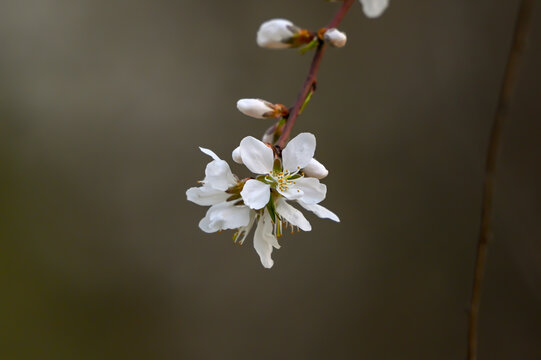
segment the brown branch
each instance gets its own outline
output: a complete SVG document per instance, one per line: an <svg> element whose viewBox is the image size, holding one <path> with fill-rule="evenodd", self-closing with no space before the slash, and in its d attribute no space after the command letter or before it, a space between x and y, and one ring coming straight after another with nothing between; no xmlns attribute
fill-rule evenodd
<svg viewBox="0 0 541 360"><path fill-rule="evenodd" d="M490 135L487 155L481 215L480 232L477 247L469 320L468 337L468 360L477 360L478 335L478 323L482 284L487 255L488 243L492 233L492 219L496 164L501 140L502 127L507 114L517 77L520 60L524 47L529 28L534 0L521 0L514 31L513 40L508 60Z"/></svg>
<svg viewBox="0 0 541 360"><path fill-rule="evenodd" d="M327 45L322 41L320 41L314 56L306 79L295 103L288 116L286 124L280 137L276 143L276 145L282 148L284 147L306 98L311 91L315 90L315 86L317 81L317 73L324 53ZM337 27L343 19L354 2L356 0L344 0L343 4L336 14L326 27L328 28Z"/></svg>

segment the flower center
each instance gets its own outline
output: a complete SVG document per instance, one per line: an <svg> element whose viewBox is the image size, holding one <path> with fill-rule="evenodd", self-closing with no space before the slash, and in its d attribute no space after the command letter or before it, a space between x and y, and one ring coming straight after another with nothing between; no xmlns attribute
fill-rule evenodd
<svg viewBox="0 0 541 360"><path fill-rule="evenodd" d="M304 176L304 173L299 174L300 170L299 166L295 171L291 172L287 170L284 171L274 170L267 175L266 174L266 179L271 180L275 188L281 191L285 191L292 186L296 184L295 180Z"/></svg>

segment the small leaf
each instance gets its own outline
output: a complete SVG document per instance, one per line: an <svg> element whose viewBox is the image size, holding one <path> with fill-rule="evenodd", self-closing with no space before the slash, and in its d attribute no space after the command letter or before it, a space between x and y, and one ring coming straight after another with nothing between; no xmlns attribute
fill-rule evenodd
<svg viewBox="0 0 541 360"><path fill-rule="evenodd" d="M307 96L300 110L299 111L299 115L300 113L301 115L305 108L308 104L309 103L314 92L315 91L311 90L310 91Z"/></svg>
<svg viewBox="0 0 541 360"><path fill-rule="evenodd" d="M308 44L303 47L299 49L299 51L301 54L302 55L306 54L307 52L316 48L318 48L317 47L319 43L319 39L316 37L314 37Z"/></svg>

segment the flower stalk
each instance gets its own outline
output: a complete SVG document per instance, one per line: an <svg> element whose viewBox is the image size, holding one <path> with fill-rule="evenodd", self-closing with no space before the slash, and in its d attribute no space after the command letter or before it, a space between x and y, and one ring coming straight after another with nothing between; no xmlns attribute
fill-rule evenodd
<svg viewBox="0 0 541 360"><path fill-rule="evenodd" d="M276 104L257 98L244 98L237 101L237 108L243 114L256 119L275 119L276 123L264 133L262 141L247 135L231 153L234 162L245 165L252 173L251 177L240 178L233 174L228 164L209 149L200 148L202 152L212 158L205 168L205 177L198 185L187 190L187 199L199 205L209 207L205 216L199 223L201 230L208 233L220 232L224 230L234 230L233 242L242 245L252 228L255 227L253 244L264 268L273 268L272 251L281 247L278 238L282 236L284 229L311 231L312 227L301 211L288 202L295 204L313 213L320 218L340 222L338 215L319 204L326 198L327 186L319 181L329 174L325 166L315 159L316 138L313 134L305 132L288 141L295 121L310 101L316 86L317 73L327 45L339 48L345 46L347 39L346 34L336 28L355 0L343 0L341 7L328 26L314 32L299 27L287 19L271 19L261 24L256 36L256 42L260 47L268 49L282 49L297 48L302 54L315 49L309 72L295 104L291 109L281 104ZM364 7L366 1L380 9L376 5L389 0L361 0Z"/></svg>
<svg viewBox="0 0 541 360"><path fill-rule="evenodd" d="M287 141L298 116L302 111L304 109L307 98L312 96L312 94L316 89L317 75L327 44L318 36L318 44L306 79L303 85L295 103L290 112L285 125L279 139L274 144L283 149ZM344 0L342 5L326 27L327 28L336 28L341 22L353 4L355 0Z"/></svg>

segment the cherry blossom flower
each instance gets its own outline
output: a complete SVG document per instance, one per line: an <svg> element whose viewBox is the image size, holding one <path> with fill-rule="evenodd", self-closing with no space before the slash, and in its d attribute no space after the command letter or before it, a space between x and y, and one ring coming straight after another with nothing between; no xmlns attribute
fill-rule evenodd
<svg viewBox="0 0 541 360"><path fill-rule="evenodd" d="M339 222L338 217L330 212L326 212L323 207L317 204L325 199L327 189L325 185L320 183L318 178L323 178L329 173L323 165L313 158L315 152L316 142L315 135L308 133L302 133L290 141L281 153L281 160L276 156L271 148L262 142L250 136L244 138L239 147L233 153L235 157L247 166L249 170L260 175L253 179L246 181L241 194L245 204L251 208L257 210L266 206L272 197L281 201L282 197L286 200L295 200L303 207L321 217L329 218ZM289 222L298 227L303 228L295 221L298 217ZM305 170L317 176L309 177Z"/></svg>
<svg viewBox="0 0 541 360"><path fill-rule="evenodd" d="M282 236L284 230L289 227L293 233L295 229L311 231L311 225L301 212L286 201L295 200L300 206L322 218L328 218L338 222L339 218L333 213L319 204L326 196L326 187L315 177L308 177L303 169L320 177L326 176L328 172L323 165L313 158L315 150L315 136L308 133L304 133L291 140L281 153L281 160L276 158L272 149L260 141L250 136L243 139L240 146L233 152L233 157L258 175L256 179L240 179L231 172L229 165L210 150L204 148L200 150L214 159L206 167L204 180L200 182L202 186L189 188L186 193L189 200L199 205L211 206L199 224L200 229L208 233L231 229L236 230L232 238L241 245L257 222L254 236L254 247L260 258L262 265L266 268L271 268L274 263L271 256L273 249L280 249L278 238Z"/></svg>
<svg viewBox="0 0 541 360"><path fill-rule="evenodd" d="M302 133L290 141L281 153L281 159L275 155L273 150L262 142L250 136L244 138L241 142L239 147L233 151L233 157L237 158L237 162L243 163L253 172L259 175L254 179L247 180L240 194L245 204L256 211L264 210L257 227L262 226L266 229L261 236L257 231L254 240L254 244L264 266L272 264L272 247L276 248L277 238L281 236L284 227L298 228L304 231L311 231L311 225L301 212L286 201L294 200L302 207L312 212L320 218L326 218L339 222L339 218L332 212L319 204L326 196L326 186L320 183L317 177L308 177L304 169L323 179L328 173L327 169L313 157L316 145L315 135L308 133ZM273 226L261 224L262 219L267 219L267 213ZM262 246L262 241L268 244Z"/></svg>
<svg viewBox="0 0 541 360"><path fill-rule="evenodd" d="M206 167L204 180L200 182L202 186L189 188L186 193L188 200L203 206L210 206L204 218L200 221L199 226L204 232L211 233L231 229L236 230L232 238L235 242L242 245L256 222L257 226L254 235L254 248L259 255L262 265L266 268L271 268L274 262L271 257L273 248L280 248L276 234L280 234L281 229L277 229L267 209L255 211L242 203L240 192L245 182L239 179L232 173L228 164L209 149L200 148L202 152L208 155L213 159ZM302 223L303 229L311 230ZM297 223L293 218L293 223Z"/></svg>
<svg viewBox="0 0 541 360"><path fill-rule="evenodd" d="M315 135L308 133L302 133L290 141L282 151L281 160L275 157L273 150L262 142L251 136L245 137L240 144L240 156L244 164L254 173L261 175L256 179L252 179L247 181L241 194L246 205L253 209L260 209L268 203L272 189L289 200L302 199L303 203L312 204L321 202L326 196L326 186L320 183L317 178L306 177L302 175L301 169L308 165L311 161L315 152L316 142Z"/></svg>
<svg viewBox="0 0 541 360"><path fill-rule="evenodd" d="M248 207L242 204L239 193L242 183L231 171L229 166L226 161L222 160L212 151L204 148L200 148L202 152L214 158L206 167L204 180L200 182L202 186L189 188L186 193L188 200L203 206L210 206L204 218L200 221L199 226L204 232L211 233L228 229L238 229L241 236L238 240L242 243L249 230L253 224L255 217L254 212Z"/></svg>

